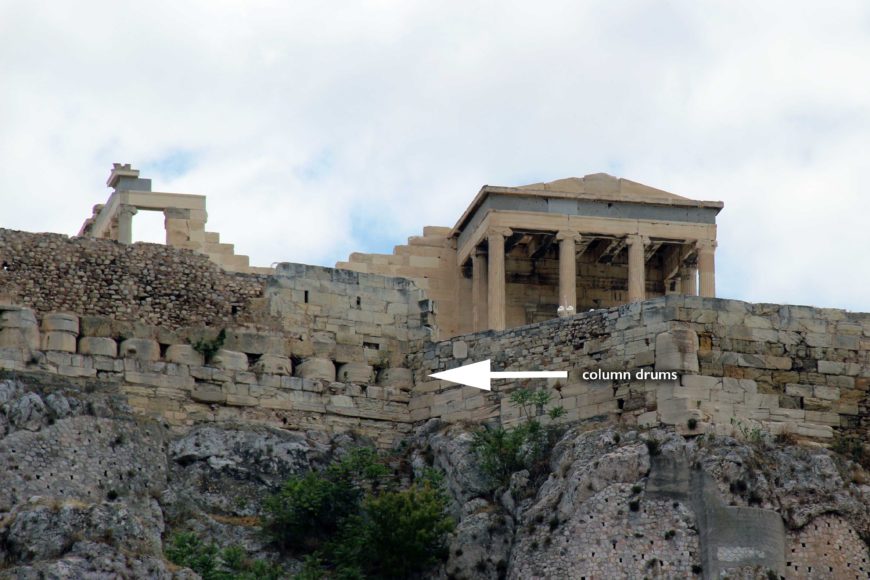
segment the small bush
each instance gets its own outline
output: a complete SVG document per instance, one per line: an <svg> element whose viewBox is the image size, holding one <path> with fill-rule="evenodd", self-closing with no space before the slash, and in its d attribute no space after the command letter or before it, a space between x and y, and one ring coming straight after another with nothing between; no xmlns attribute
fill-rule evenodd
<svg viewBox="0 0 870 580"><path fill-rule="evenodd" d="M866 469L870 469L870 453L868 453L861 438L856 437L836 436L831 450L856 462Z"/></svg>
<svg viewBox="0 0 870 580"><path fill-rule="evenodd" d="M278 493L268 498L264 503L264 530L282 550L301 547L305 549L317 548L328 537L336 533L346 518L358 512L364 495L364 487L377 487L389 470L377 460L377 454L373 449L361 448L353 451L342 461L332 465L322 473L309 473L304 476L291 476Z"/></svg>
<svg viewBox="0 0 870 580"><path fill-rule="evenodd" d="M703 567L699 564L693 564L691 568L692 573L698 575L700 575L703 571Z"/></svg>
<svg viewBox="0 0 870 580"><path fill-rule="evenodd" d="M652 438L646 440L646 445L650 456L657 456L661 454L661 443L659 440Z"/></svg>
<svg viewBox="0 0 870 580"><path fill-rule="evenodd" d="M668 530L664 535L665 540L669 540L673 539L676 535L676 531L672 529Z"/></svg>
<svg viewBox="0 0 870 580"><path fill-rule="evenodd" d="M693 431L697 428L698 424L698 420L696 418L692 417L690 418L689 418L687 422L687 426L689 430Z"/></svg>
<svg viewBox="0 0 870 580"><path fill-rule="evenodd" d="M630 511L634 512L638 512L640 507L640 501L635 499L636 500L631 500L629 503L629 507Z"/></svg>
<svg viewBox="0 0 870 580"><path fill-rule="evenodd" d="M549 470L547 458L548 453L562 432L561 428L552 425L544 426L535 418L550 400L550 394L545 391L531 391L527 389L517 389L510 394L511 403L520 408L520 414L526 420L511 430L500 427L490 427L479 430L474 434L473 448L477 454L483 471L490 479L491 489L507 486L513 473L523 469L528 469L533 479L539 478ZM565 411L562 407L557 407L549 411L550 419L555 420L564 415Z"/></svg>
<svg viewBox="0 0 870 580"><path fill-rule="evenodd" d="M115 501L119 496L119 492L114 489L112 489L107 492L107 499L110 501Z"/></svg>
<svg viewBox="0 0 870 580"><path fill-rule="evenodd" d="M173 536L166 551L167 558L176 565L190 568L201 576L203 580L277 580L284 576L280 567L261 560L252 560L241 547L231 546L222 550L215 544L204 544L194 533L180 533Z"/></svg>
<svg viewBox="0 0 870 580"><path fill-rule="evenodd" d="M634 484L631 489L632 493L635 494L640 494L643 489L643 487L639 484Z"/></svg>
<svg viewBox="0 0 870 580"><path fill-rule="evenodd" d="M303 554L314 554L306 564L310 570L304 578L319 578L328 572L331 578L411 578L447 555L446 537L454 526L447 514L447 498L440 486L441 476L429 469L408 489L399 491L388 477L391 473L372 449L358 449L320 473L313 473L289 478L282 489L264 502L264 530L278 547Z"/></svg>
<svg viewBox="0 0 870 580"><path fill-rule="evenodd" d="M224 345L226 338L226 329L221 329L215 339L210 340L204 339L200 339L192 345L194 349L201 354L202 354L206 363L210 362L217 353Z"/></svg>
<svg viewBox="0 0 870 580"><path fill-rule="evenodd" d="M361 543L362 551L357 561L364 572L373 577L400 578L408 577L429 567L446 555L446 536L453 528L453 522L446 514L446 497L427 483L420 487L414 485L406 491L385 493L378 496L369 496L364 503L365 520L362 524L358 521L351 526Z"/></svg>

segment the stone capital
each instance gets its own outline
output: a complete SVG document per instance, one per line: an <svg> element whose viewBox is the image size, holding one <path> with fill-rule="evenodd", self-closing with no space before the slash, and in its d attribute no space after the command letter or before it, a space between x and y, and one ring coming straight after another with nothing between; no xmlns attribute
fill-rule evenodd
<svg viewBox="0 0 870 580"><path fill-rule="evenodd" d="M696 240L696 246L698 253L713 253L718 245L715 240Z"/></svg>
<svg viewBox="0 0 870 580"><path fill-rule="evenodd" d="M511 236L513 232L510 228L501 226L496 226L488 229L486 233L487 239L496 236L500 236L504 238Z"/></svg>
<svg viewBox="0 0 870 580"><path fill-rule="evenodd" d="M132 205L126 204L120 204L118 211L119 215L126 215L131 216L136 215L138 211L136 207Z"/></svg>
<svg viewBox="0 0 870 580"><path fill-rule="evenodd" d="M650 237L637 234L630 234L625 237L625 243L630 246L637 244L644 246L650 245Z"/></svg>
<svg viewBox="0 0 870 580"><path fill-rule="evenodd" d="M563 230L557 232L556 236L556 240L560 241L567 240L572 240L576 242L582 240L582 236L579 232Z"/></svg>

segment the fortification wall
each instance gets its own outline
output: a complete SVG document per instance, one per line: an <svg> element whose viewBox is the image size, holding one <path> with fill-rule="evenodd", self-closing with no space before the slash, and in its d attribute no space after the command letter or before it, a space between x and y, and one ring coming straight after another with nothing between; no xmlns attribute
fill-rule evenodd
<svg viewBox="0 0 870 580"><path fill-rule="evenodd" d="M456 252L455 241L449 238L451 227L426 226L423 236L410 237L407 244L396 246L392 254L376 254L352 253L347 261L337 263L335 268L363 273L372 273L387 276L411 279L415 286L426 292L434 305L427 322L444 338L473 330L468 324L471 319L471 300L460 300L460 296L471 296L471 281L460 276L456 263Z"/></svg>
<svg viewBox="0 0 870 580"><path fill-rule="evenodd" d="M301 358L321 357L338 364L359 362L382 367L401 364L408 351L407 342L430 336L423 326L432 305L410 280L297 264L281 263L272 275L228 273L202 255L173 247L142 243L124 245L111 240L75 238L54 234L37 234L0 229L0 303L17 304L34 310L38 321L51 312L69 312L79 316L84 335L111 338L119 342L127 338L155 339L164 346L214 337L221 328L272 330L270 353ZM263 347L251 347L231 333L228 348L252 354L263 354Z"/></svg>
<svg viewBox="0 0 870 580"><path fill-rule="evenodd" d="M258 333L245 329L230 329L225 344L248 352L221 348L208 358L188 343L163 345L154 338L127 338L119 342L105 333L106 327L82 325L77 316L67 313L45 314L40 328L31 309L0 305L0 371L49 373L80 381L88 380L117 386L137 412L164 419L171 425L181 427L200 422L235 420L268 423L289 428L333 433L351 430L364 434L387 448L411 428L407 405L410 398L411 374L408 369L384 367L377 369L360 361L335 365L330 358L314 357L294 360L282 354L285 344L280 333Z"/></svg>
<svg viewBox="0 0 870 580"><path fill-rule="evenodd" d="M409 341L427 339L432 333L424 327L431 309L431 303L423 292L410 280L300 264L282 263L277 266L275 275L270 277L265 294L270 316L279 320L281 328L290 338L289 354L298 357L314 356L331 359L336 363L363 362L375 366L402 366L407 353Z"/></svg>
<svg viewBox="0 0 870 580"><path fill-rule="evenodd" d="M39 314L56 311L70 311L80 315L109 317L115 320L157 326L172 330L190 326L240 325L246 323L269 327L275 325L261 305L266 276L233 274L225 271L201 254L157 244L140 243L125 245L113 241L72 237L56 234L22 232L0 228L0 300L33 308Z"/></svg>
<svg viewBox="0 0 870 580"><path fill-rule="evenodd" d="M697 433L715 426L722 430L763 428L772 432L790 431L798 435L829 438L836 429L853 434L866 433L870 423L870 315L839 310L765 304L751 304L738 301L673 295L608 310L600 310L505 331L481 333L424 345L408 359L417 383L409 406L414 421L437 417L450 422L497 420L509 425L520 419L519 410L510 404L507 395L518 387L549 388L554 397L550 405L566 408L565 420L601 418L641 425L668 424L688 431L689 418L697 420ZM491 358L494 370L568 370L568 380L495 380L492 393L428 378L428 374ZM678 372L678 380L583 379L584 371Z"/></svg>

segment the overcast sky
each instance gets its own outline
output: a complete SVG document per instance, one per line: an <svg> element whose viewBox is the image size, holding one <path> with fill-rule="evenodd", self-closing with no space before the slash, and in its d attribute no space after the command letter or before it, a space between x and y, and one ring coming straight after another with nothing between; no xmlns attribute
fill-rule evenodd
<svg viewBox="0 0 870 580"><path fill-rule="evenodd" d="M261 266L282 260L331 265L354 251L387 252L426 225L453 225L482 184L517 185L603 171L690 197L725 201L719 220L718 295L753 301L809 304L870 311L870 198L866 181L870 155L870 2L860 1L577 2L247 1L52 2L0 0L0 227L75 234L93 206L111 193L104 185L113 162L130 162L161 191L207 194L210 229ZM136 239L160 237L162 218L138 215L134 224Z"/></svg>

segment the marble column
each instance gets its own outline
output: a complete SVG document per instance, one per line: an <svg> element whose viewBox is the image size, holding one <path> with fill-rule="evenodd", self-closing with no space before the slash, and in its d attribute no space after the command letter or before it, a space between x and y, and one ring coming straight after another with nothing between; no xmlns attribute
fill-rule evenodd
<svg viewBox="0 0 870 580"><path fill-rule="evenodd" d="M579 233L571 231L561 231L557 233L556 238L559 242L559 301L558 312L560 316L568 316L576 313L577 292L576 283L576 242L582 238Z"/></svg>
<svg viewBox="0 0 870 580"><path fill-rule="evenodd" d="M635 302L645 300L645 248L649 243L649 238L637 234L633 234L626 237L626 243L628 247L628 302Z"/></svg>
<svg viewBox="0 0 870 580"><path fill-rule="evenodd" d="M686 265L680 268L681 288L681 293L685 295L692 296L697 295L697 268L692 265Z"/></svg>
<svg viewBox="0 0 870 580"><path fill-rule="evenodd" d="M714 240L699 240L697 244L700 295L704 297L715 297L715 250L718 243Z"/></svg>
<svg viewBox="0 0 870 580"><path fill-rule="evenodd" d="M479 247L472 252L472 272L473 328L475 332L483 331L488 329L487 323L488 317L488 295L487 270L488 266L486 253Z"/></svg>
<svg viewBox="0 0 870 580"><path fill-rule="evenodd" d="M124 244L132 244L132 220L137 211L136 207L124 204L119 207L117 216L118 224L118 241Z"/></svg>
<svg viewBox="0 0 870 580"><path fill-rule="evenodd" d="M493 228L487 232L488 240L488 324L490 329L497 330L502 330L506 328L506 301L505 258L505 238L511 235L512 231L508 228Z"/></svg>

